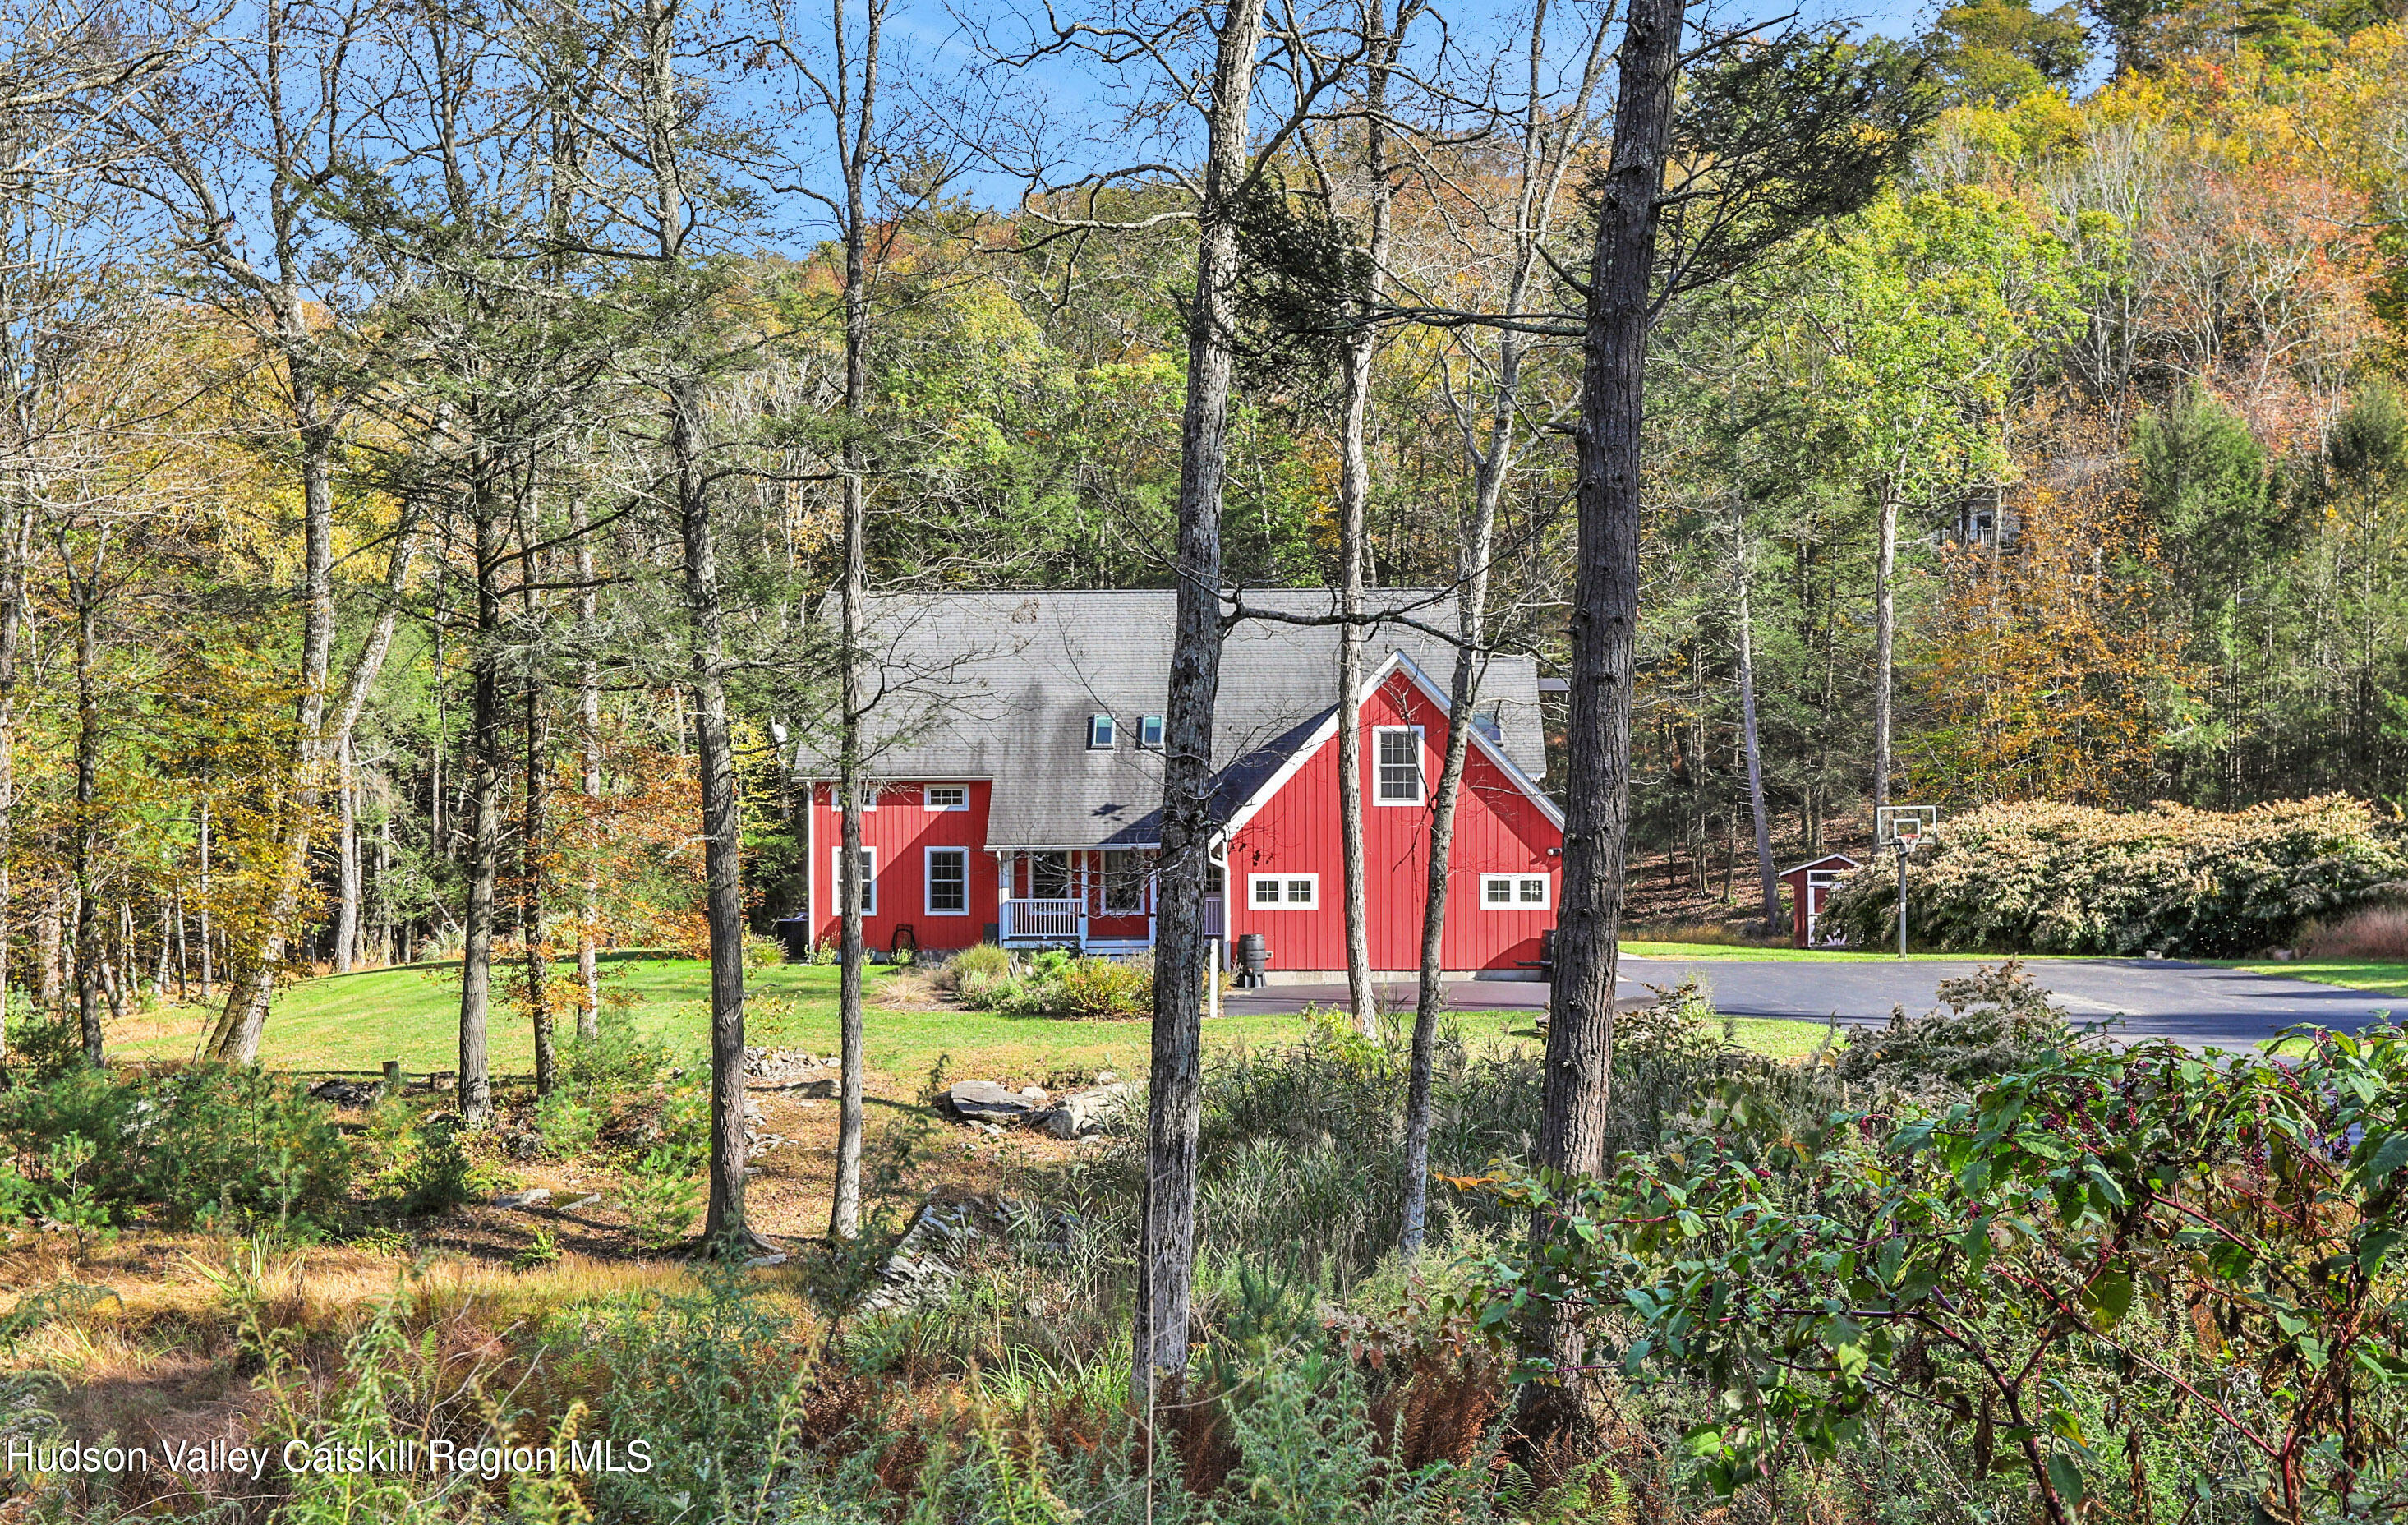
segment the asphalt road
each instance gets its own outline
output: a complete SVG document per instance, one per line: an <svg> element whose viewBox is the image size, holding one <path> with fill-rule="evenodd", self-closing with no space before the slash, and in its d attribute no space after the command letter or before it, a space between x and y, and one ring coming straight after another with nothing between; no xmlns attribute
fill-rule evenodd
<svg viewBox="0 0 2408 1525"><path fill-rule="evenodd" d="M2408 1015L2408 1000L2319 984L2172 960L2026 959L2028 971L2078 1021L2118 1019L2113 1030L2123 1037L2168 1037L2196 1047L2249 1047L2300 1022L2353 1031L2394 1009ZM1694 973L1706 986L1717 1010L1731 1016L1864 1023L1886 1021L1894 1005L1917 1014L1934 1007L1938 982L1971 974L1987 960L1831 961L1672 960L1630 957L1622 961L1621 1000L1644 1000L1650 985L1669 986ZM1451 984L1448 1003L1458 1010L1541 1010L1548 1001L1548 985L1534 982L1482 982ZM1228 1011L1264 1013L1299 1010L1309 1001L1343 1005L1343 985L1277 985L1226 997ZM1412 1001L1412 985L1398 982L1389 992L1399 1005Z"/></svg>

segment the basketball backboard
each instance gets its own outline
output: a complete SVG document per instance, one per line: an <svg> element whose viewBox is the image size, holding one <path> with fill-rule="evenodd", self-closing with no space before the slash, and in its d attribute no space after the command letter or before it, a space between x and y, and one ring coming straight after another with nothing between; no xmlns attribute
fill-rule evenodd
<svg viewBox="0 0 2408 1525"><path fill-rule="evenodd" d="M1877 843L1885 848L1896 842L1909 851L1914 851L1937 825L1938 807L1926 805L1894 805L1882 807L1877 813L1876 828Z"/></svg>

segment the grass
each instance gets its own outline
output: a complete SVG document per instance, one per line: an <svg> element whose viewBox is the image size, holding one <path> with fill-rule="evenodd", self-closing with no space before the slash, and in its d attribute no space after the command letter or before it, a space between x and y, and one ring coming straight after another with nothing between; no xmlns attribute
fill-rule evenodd
<svg viewBox="0 0 2408 1525"><path fill-rule="evenodd" d="M2306 958L2282 962L2255 962L2214 961L2246 972L2320 983L2344 987L2408 998L2408 962L2348 959Z"/></svg>
<svg viewBox="0 0 2408 1525"><path fill-rule="evenodd" d="M262 1062L286 1070L374 1072L390 1057L414 1074L456 1069L459 964L446 962L320 977L297 983L279 994L262 1037ZM1141 1070L1147 1057L1150 1028L1144 1020L1108 1022L1010 1016L962 1010L893 1010L876 1004L877 987L893 971L873 968L866 1024L865 1063L872 1070L916 1080L942 1060L953 1077L1038 1079L1061 1073ZM638 1027L698 1056L708 1027L708 965L698 960L624 953L604 957L606 987L630 1000ZM838 1046L837 969L784 964L748 973L748 1042L828 1054ZM160 1059L189 1057L215 1014L190 1006L162 1008L112 1032L111 1054ZM1776 1057L1799 1057L1820 1043L1825 1029L1813 1023L1746 1019L1736 1024L1736 1041ZM1305 1017L1284 1014L1226 1015L1210 1024L1208 1043L1253 1044L1294 1039L1305 1029ZM496 998L491 1020L491 1064L501 1074L532 1070L531 1036L523 1018ZM1455 1013L1465 1037L1474 1043L1532 1037L1531 1012Z"/></svg>
<svg viewBox="0 0 2408 1525"><path fill-rule="evenodd" d="M1896 951L1800 949L1787 944L1705 943L1625 940L1620 944L1621 953L1634 957L1685 960L1740 960L1758 962L1847 962L1895 961ZM1908 955L1909 960L1959 960L1978 958L1993 961L2010 956L1944 952L1914 952Z"/></svg>

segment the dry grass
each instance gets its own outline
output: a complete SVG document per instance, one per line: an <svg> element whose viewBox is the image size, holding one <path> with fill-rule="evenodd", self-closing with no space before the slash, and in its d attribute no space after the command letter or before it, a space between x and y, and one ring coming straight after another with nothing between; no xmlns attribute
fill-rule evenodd
<svg viewBox="0 0 2408 1525"><path fill-rule="evenodd" d="M2315 926L2301 941L2301 951L2307 957L2376 960L2389 962L2408 961L2408 907L2382 906L2364 909L2331 924Z"/></svg>

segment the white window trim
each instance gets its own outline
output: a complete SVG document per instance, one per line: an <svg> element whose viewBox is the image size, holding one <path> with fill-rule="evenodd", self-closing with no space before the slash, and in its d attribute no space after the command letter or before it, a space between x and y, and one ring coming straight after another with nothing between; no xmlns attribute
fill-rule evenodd
<svg viewBox="0 0 2408 1525"><path fill-rule="evenodd" d="M866 845L860 850L868 862L868 872L864 878L862 914L865 918L875 916L877 912L878 860L876 848ZM831 849L830 863L829 904L835 908L836 918L840 920L842 914L841 897L841 873L844 850L840 842Z"/></svg>
<svg viewBox="0 0 2408 1525"><path fill-rule="evenodd" d="M1479 902L1483 910L1536 912L1549 910L1552 905L1552 877L1546 872L1481 873ZM1544 888L1543 899L1535 902L1519 899L1520 882L1537 879ZM1509 899L1502 902L1492 901L1488 895L1489 885L1498 882L1507 883L1511 889Z"/></svg>
<svg viewBox="0 0 2408 1525"><path fill-rule="evenodd" d="M1141 749L1161 751L1164 747L1167 725L1164 715L1154 714L1140 716L1138 744ZM1149 721L1157 734L1152 742L1145 740Z"/></svg>
<svg viewBox="0 0 2408 1525"><path fill-rule="evenodd" d="M1319 873L1252 873L1248 877L1247 909L1257 911L1319 910L1320 906L1318 888ZM1288 885L1295 881L1308 882L1312 887L1312 899L1308 901L1294 901L1287 898ZM1275 902L1260 900L1256 897L1256 885L1267 881L1280 885L1280 899Z"/></svg>
<svg viewBox="0 0 2408 1525"><path fill-rule="evenodd" d="M1116 750L1118 730L1116 718L1109 714L1096 713L1089 715L1087 730L1087 746L1089 750ZM1098 722L1111 732L1106 739L1098 741Z"/></svg>
<svg viewBox="0 0 2408 1525"><path fill-rule="evenodd" d="M923 785L924 810L932 813L947 813L967 812L969 807L969 789L968 784L953 784L950 785ZM939 804L933 802L932 792L938 788L958 790L962 798L958 804Z"/></svg>
<svg viewBox="0 0 2408 1525"><path fill-rule="evenodd" d="M1373 727L1373 745L1369 754L1371 800L1376 807L1421 807L1426 803L1428 784L1427 770L1425 765L1425 741L1424 727L1417 725L1404 726L1377 726ZM1414 740L1416 794L1411 798L1383 798L1381 791L1380 738L1391 733L1409 733Z"/></svg>
<svg viewBox="0 0 2408 1525"><path fill-rule="evenodd" d="M962 846L932 846L924 849L924 913L930 916L968 916L970 913L971 891L970 885L969 849ZM960 855L962 862L963 906L958 910L940 910L933 906L933 857L940 853Z"/></svg>
<svg viewBox="0 0 2408 1525"><path fill-rule="evenodd" d="M1133 850L1106 849L1099 854L1096 866L1099 914L1113 917L1140 915L1146 914L1148 882L1151 876L1150 872L1136 876L1134 904L1115 908L1111 899L1114 880L1109 866L1109 856L1114 852L1126 851L1132 860L1139 860L1140 855Z"/></svg>

